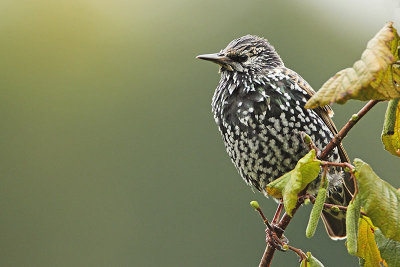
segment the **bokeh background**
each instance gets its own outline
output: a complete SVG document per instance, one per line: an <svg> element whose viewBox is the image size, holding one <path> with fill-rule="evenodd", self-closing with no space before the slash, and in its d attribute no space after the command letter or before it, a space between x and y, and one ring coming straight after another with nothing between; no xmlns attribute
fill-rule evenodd
<svg viewBox="0 0 400 267"><path fill-rule="evenodd" d="M264 227L259 217L249 206L249 201L257 199L268 217L272 217L276 202L265 199L243 183L227 156L210 111L211 97L219 79L216 65L195 60L196 54L217 52L233 39L249 33L264 36L275 46L288 67L297 71L316 89L340 69L350 66L359 58L368 41L387 21L393 20L400 29L399 1L297 1L268 1L100 0L1 0L0 5L0 85L1 143L0 216L0 266L256 266L265 248ZM379 175L399 188L399 161L383 150L379 137L386 104L380 104L358 124L344 142L351 158L359 157L371 164ZM311 252L328 266L357 266L357 259L347 255L343 241L334 242L328 239L321 223L315 237L309 241L305 237L305 229L310 206L300 210L286 232L291 244ZM363 103L353 101L344 106L335 105L335 120L339 128ZM289 253L276 253L274 266L297 266L296 255Z"/></svg>

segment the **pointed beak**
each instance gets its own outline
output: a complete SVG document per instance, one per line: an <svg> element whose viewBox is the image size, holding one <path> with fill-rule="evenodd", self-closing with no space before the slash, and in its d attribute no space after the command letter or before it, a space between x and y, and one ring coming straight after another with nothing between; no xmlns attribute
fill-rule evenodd
<svg viewBox="0 0 400 267"><path fill-rule="evenodd" d="M232 62L232 60L228 57L225 56L218 53L214 53L216 54L205 54L197 56L196 58L199 59L210 61L214 63L218 64L232 71L233 70L231 66Z"/></svg>
<svg viewBox="0 0 400 267"><path fill-rule="evenodd" d="M219 64L225 64L229 61L230 61L228 57L221 55L217 53L213 54L205 54L197 56L196 58L199 59L210 61Z"/></svg>

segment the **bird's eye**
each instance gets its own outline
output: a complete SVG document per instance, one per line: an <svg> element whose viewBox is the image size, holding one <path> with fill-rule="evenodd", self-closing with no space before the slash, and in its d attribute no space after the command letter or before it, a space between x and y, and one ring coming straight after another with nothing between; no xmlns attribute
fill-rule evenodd
<svg viewBox="0 0 400 267"><path fill-rule="evenodd" d="M248 56L247 55L243 55L234 54L227 56L233 60L233 61L240 62L245 62L248 58Z"/></svg>

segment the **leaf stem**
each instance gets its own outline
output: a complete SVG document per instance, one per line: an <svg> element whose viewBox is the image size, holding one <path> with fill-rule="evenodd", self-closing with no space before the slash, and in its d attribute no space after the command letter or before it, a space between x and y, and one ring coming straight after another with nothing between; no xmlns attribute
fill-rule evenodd
<svg viewBox="0 0 400 267"><path fill-rule="evenodd" d="M292 246L288 245L288 249L292 250L293 251L299 256L300 260L300 262L308 257L306 255L301 249L296 248Z"/></svg>
<svg viewBox="0 0 400 267"><path fill-rule="evenodd" d="M333 162L325 161L321 161L321 164L324 166L333 166L342 167L343 169L347 167L348 168L352 171L354 170L354 166L347 162Z"/></svg>

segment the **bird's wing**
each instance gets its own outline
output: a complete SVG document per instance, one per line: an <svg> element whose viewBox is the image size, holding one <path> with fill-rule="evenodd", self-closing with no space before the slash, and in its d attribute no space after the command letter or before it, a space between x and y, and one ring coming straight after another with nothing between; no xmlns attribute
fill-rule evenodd
<svg viewBox="0 0 400 267"><path fill-rule="evenodd" d="M331 118L332 117L334 113L332 109L329 105L325 105L327 106L319 107L314 109L316 113L317 113L332 132L335 136L338 132L338 131L334 123ZM288 75L294 81L306 92L307 92L310 98L315 94L315 92L312 88L300 75L293 71L287 68L283 69L284 74ZM337 147L340 156L342 161L345 162L350 162L350 161L346 152L341 142Z"/></svg>
<svg viewBox="0 0 400 267"><path fill-rule="evenodd" d="M341 212L334 214L329 210L323 210L322 216L325 227L329 236L333 239L342 239L346 237L346 221L343 212ZM352 193L354 190L353 181L351 181L349 175L345 175L344 181L345 185L343 191L335 191L331 193L327 200L327 203L338 205L347 205L352 198ZM314 109L331 131L336 135L338 131L331 118L333 115L333 111L329 105L328 105ZM291 77L308 95L310 99L315 93L311 86L299 75L290 69L285 69L287 75ZM342 162L350 162L347 154L341 142L337 147L338 148L338 152Z"/></svg>

